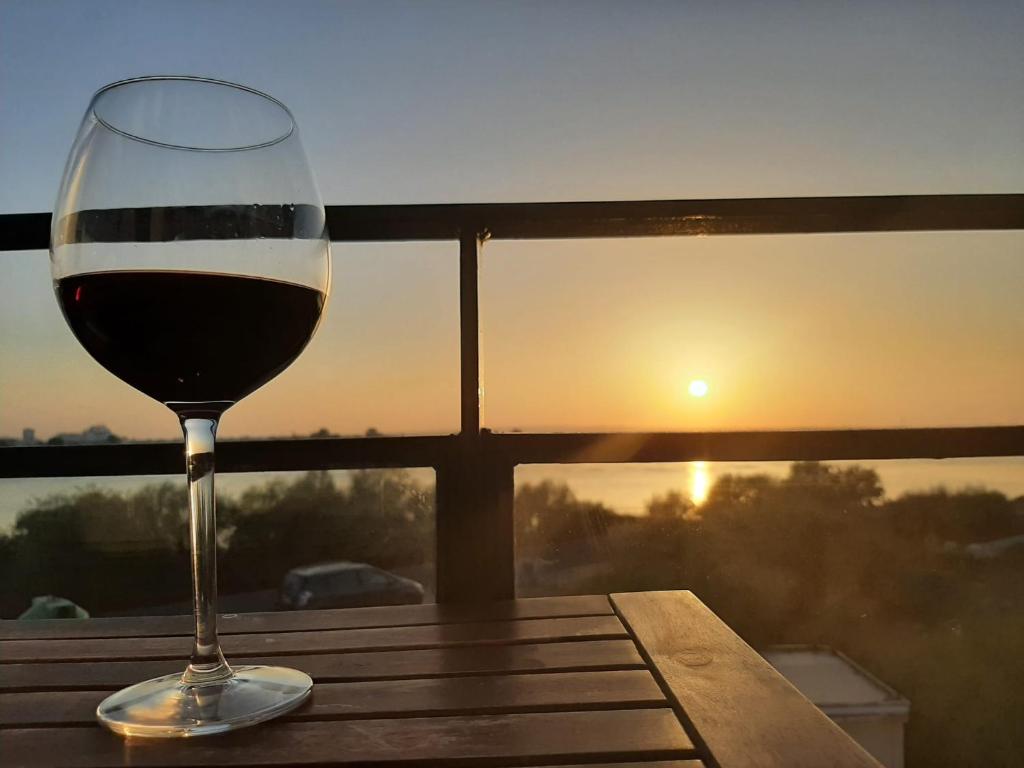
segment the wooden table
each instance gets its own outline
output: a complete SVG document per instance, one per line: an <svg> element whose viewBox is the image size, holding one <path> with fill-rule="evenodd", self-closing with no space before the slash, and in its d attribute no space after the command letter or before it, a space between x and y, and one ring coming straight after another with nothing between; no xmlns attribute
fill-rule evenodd
<svg viewBox="0 0 1024 768"><path fill-rule="evenodd" d="M474 607L429 605L223 616L221 635L230 661L286 664L307 671L317 682L310 702L283 719L226 735L180 740L123 739L97 727L92 714L108 691L182 668L190 646L188 616L0 623L0 763L4 766L126 766L445 765L494 766L610 765L655 768L767 766L879 766L687 591L525 599Z"/></svg>

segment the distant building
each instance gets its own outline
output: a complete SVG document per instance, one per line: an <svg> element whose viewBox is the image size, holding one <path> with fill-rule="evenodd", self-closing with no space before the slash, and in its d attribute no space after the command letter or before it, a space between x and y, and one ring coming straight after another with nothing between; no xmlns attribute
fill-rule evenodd
<svg viewBox="0 0 1024 768"><path fill-rule="evenodd" d="M9 446L27 446L40 445L41 441L38 440L34 429L30 428L24 428L22 432L21 438L4 436L0 438L0 445Z"/></svg>
<svg viewBox="0 0 1024 768"><path fill-rule="evenodd" d="M761 654L806 697L887 768L904 768L904 729L910 713L910 702L848 657L826 646L784 645L768 648Z"/></svg>
<svg viewBox="0 0 1024 768"><path fill-rule="evenodd" d="M101 444L121 442L121 438L115 435L105 425L94 425L79 433L59 433L48 440L49 444L66 445Z"/></svg>

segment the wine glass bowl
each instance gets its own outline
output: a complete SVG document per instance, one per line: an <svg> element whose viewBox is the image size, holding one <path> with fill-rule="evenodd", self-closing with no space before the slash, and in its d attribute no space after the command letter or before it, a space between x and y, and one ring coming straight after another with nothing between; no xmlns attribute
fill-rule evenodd
<svg viewBox="0 0 1024 768"><path fill-rule="evenodd" d="M214 442L219 418L229 407L280 373L300 354L316 330L330 286L330 253L323 206L291 113L279 100L247 87L209 78L161 76L130 79L106 86L93 96L68 158L51 228L51 266L57 300L71 329L85 349L114 375L175 411L182 425L185 441L196 630L190 662L184 673L143 682L107 697L96 712L101 723L122 735L185 736L222 732L269 719L302 704L313 684L303 672L276 667L248 666L232 670L221 653L216 630L216 532L214 502Z"/></svg>

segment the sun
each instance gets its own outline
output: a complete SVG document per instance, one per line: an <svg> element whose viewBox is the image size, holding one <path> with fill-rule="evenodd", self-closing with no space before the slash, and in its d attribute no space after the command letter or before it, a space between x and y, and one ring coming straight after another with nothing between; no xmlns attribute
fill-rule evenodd
<svg viewBox="0 0 1024 768"><path fill-rule="evenodd" d="M690 382L688 387L688 391L691 396L698 398L703 398L709 393L709 385L703 380L697 379Z"/></svg>

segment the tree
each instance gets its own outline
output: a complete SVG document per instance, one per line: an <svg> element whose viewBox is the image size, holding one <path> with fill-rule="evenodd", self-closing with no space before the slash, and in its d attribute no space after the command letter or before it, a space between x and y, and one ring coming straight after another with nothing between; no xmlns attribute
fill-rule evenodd
<svg viewBox="0 0 1024 768"><path fill-rule="evenodd" d="M900 536L911 539L929 540L936 543L954 542L961 545L1007 537L1024 533L1024 516L1019 513L1013 502L1000 493L979 488L968 488L953 494L943 488L937 488L930 491L907 493L887 505L887 511L893 518L894 529Z"/></svg>
<svg viewBox="0 0 1024 768"><path fill-rule="evenodd" d="M815 462L793 463L788 476L780 480L766 475L721 477L700 509L700 528L706 581L704 585L709 601L731 621L765 641L776 641L812 616L857 605L849 597L860 593L860 580L871 542L865 538L878 503L884 492L876 471L857 466L841 468Z"/></svg>
<svg viewBox="0 0 1024 768"><path fill-rule="evenodd" d="M44 498L19 515L11 536L0 536L0 577L5 588L0 594L0 616L18 616L34 595L50 593L70 598L96 615L186 601L189 593L189 549L186 495L178 483L150 484L127 494L92 487ZM433 561L434 489L422 486L403 470L375 470L352 473L349 485L339 485L328 472L308 472L292 482L276 480L249 489L237 500L218 498L219 581L222 593L277 588L288 569L317 561L345 559L369 562L387 568L428 566Z"/></svg>
<svg viewBox="0 0 1024 768"><path fill-rule="evenodd" d="M427 563L433 561L434 493L414 482L405 470L370 470L351 473L349 487L339 486L328 472L310 472L290 483L275 481L247 490L240 498L224 569L235 586L253 589L277 587L285 574L294 567L333 560L353 560L390 568Z"/></svg>
<svg viewBox="0 0 1024 768"><path fill-rule="evenodd" d="M7 546L3 615L17 615L34 595L47 593L67 597L96 614L133 605L154 605L182 598L188 591L188 552L186 498L178 484L159 483L125 494L89 487L71 494L56 494L39 501L18 516Z"/></svg>
<svg viewBox="0 0 1024 768"><path fill-rule="evenodd" d="M646 507L648 516L653 520L661 522L686 519L695 515L695 505L681 493L673 490L662 496L656 496L649 500Z"/></svg>
<svg viewBox="0 0 1024 768"><path fill-rule="evenodd" d="M515 535L521 554L561 562L577 562L593 559L597 553L605 551L610 529L622 521L622 517L600 503L579 501L566 484L546 481L536 484L525 484L517 490L515 501Z"/></svg>

